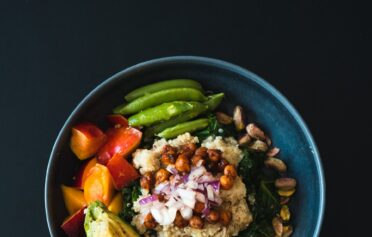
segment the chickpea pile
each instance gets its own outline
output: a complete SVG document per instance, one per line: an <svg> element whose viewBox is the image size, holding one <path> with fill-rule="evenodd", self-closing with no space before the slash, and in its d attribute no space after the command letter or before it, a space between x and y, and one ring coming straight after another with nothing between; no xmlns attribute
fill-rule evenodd
<svg viewBox="0 0 372 237"><path fill-rule="evenodd" d="M143 189L152 190L157 185L166 181L171 181L175 177L165 168L169 165L173 165L178 172L183 175L188 174L193 166L205 166L208 171L216 175L222 173L220 177L220 187L225 190L228 190L232 188L237 174L235 167L229 163L226 159L222 158L222 152L217 149L208 149L204 147L198 147L193 142L182 146L178 149L169 145L164 146L161 155L161 163L162 167L154 173L148 172L143 175L140 180L140 184ZM221 209L211 209L208 214L202 218L202 214L205 207L205 203L197 201L195 204L193 211L193 215L189 220L185 220L179 211L177 213L174 221L174 225L180 228L188 226L198 229L203 229L205 221L212 224L219 223L225 226L231 223L232 215L230 211ZM144 222L144 226L148 229L154 229L157 225L156 221L153 217L151 213L146 215ZM166 198L162 195L158 195L159 201L166 202Z"/></svg>

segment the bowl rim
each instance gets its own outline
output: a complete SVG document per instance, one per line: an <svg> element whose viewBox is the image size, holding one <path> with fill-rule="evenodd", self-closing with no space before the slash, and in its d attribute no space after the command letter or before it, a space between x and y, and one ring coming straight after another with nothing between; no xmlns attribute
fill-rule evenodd
<svg viewBox="0 0 372 237"><path fill-rule="evenodd" d="M244 68L229 62L213 58L198 56L170 56L154 59L142 62L126 68L108 78L98 85L82 99L71 113L60 130L51 151L47 167L45 179L44 194L45 213L50 236L56 236L56 230L52 225L49 213L50 205L48 195L51 184L49 176L52 168L54 166L57 147L60 142L62 135L75 115L87 101L91 99L97 92L108 86L116 80L124 75L133 73L148 67L172 63L192 63L208 65L235 72L243 76L252 80L259 85L277 99L288 111L298 123L311 147L317 170L319 177L320 196L319 199L319 212L313 236L315 237L319 236L324 216L325 204L325 182L324 173L321 160L318 149L315 143L312 135L306 124L298 112L285 96L269 83L259 76Z"/></svg>

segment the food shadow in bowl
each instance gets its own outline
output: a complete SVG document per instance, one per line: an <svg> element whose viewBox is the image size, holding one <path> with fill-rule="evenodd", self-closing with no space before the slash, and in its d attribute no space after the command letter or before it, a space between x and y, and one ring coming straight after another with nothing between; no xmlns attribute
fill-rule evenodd
<svg viewBox="0 0 372 237"><path fill-rule="evenodd" d="M47 220L51 236L66 236L60 226L67 214L60 189L60 184L71 184L71 179L79 165L79 161L74 156L69 147L70 132L73 125L82 121L90 121L103 126L105 122L105 115L111 113L112 109L124 101L124 95L134 89L151 83L174 78L187 78L199 81L205 89L210 90L216 93L223 91L226 95L220 109L231 114L234 105L242 105L245 109L248 121L257 123L271 137L273 144L281 149L278 157L285 161L289 168L287 175L296 179L298 183L296 192L290 204L294 229L293 237L318 236L323 216L325 200L324 201L325 186L322 168L319 155L315 144L309 131L301 118L290 103L275 89L261 78L245 69L223 61L203 57L185 56L178 56L157 59L138 64L114 75L88 94L72 113L64 125L59 134L52 150L46 174L45 193L45 204Z"/></svg>

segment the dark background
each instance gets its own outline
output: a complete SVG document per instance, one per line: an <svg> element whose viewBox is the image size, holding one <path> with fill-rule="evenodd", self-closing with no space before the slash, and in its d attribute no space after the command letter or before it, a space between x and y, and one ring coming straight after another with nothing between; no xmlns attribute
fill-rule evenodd
<svg viewBox="0 0 372 237"><path fill-rule="evenodd" d="M293 103L309 126L318 145L323 161L327 184L326 211L321 236L358 236L368 229L368 218L362 218L362 213L367 213L370 201L364 193L368 185L362 186L370 178L368 165L370 157L369 149L371 129L369 123L371 84L370 34L369 7L359 2L316 0L312 1L294 0L270 1L255 0L247 1L128 1L120 0L92 1L29 1L0 2L0 132L1 161L0 184L1 213L0 218L1 236L48 236L43 200L45 171L52 145L62 125L79 101L91 90L111 75L133 64L158 57L176 55L198 55L218 58L238 64L260 75L276 87Z"/></svg>

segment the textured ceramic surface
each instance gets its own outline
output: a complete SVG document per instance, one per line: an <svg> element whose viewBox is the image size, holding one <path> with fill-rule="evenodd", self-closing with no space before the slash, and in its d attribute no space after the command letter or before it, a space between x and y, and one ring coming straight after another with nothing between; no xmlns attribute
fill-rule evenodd
<svg viewBox="0 0 372 237"><path fill-rule="evenodd" d="M275 89L261 78L245 69L223 61L200 57L184 56L157 59L142 63L129 68L111 77L100 85L88 95L84 99L71 114L62 129L56 141L51 154L46 176L45 195L46 214L50 232L52 236L65 236L59 226L67 215L63 202L59 184L69 184L78 164L78 160L74 157L69 148L70 127L78 122L87 120L100 124L104 124L105 115L109 113L113 107L123 102L123 95L136 88L157 81L176 78L189 78L197 80L207 89L216 92L223 92L227 95L221 107L230 112L234 105L239 104L246 108L249 121L257 122L271 137L275 146L280 147L280 157L289 165L289 176L295 177L298 182L298 188L290 208L293 212L294 237L318 236L324 209L324 179L318 151L309 131L299 115L288 101Z"/></svg>

